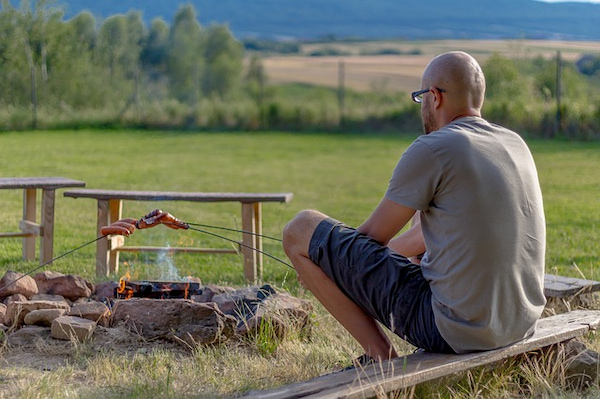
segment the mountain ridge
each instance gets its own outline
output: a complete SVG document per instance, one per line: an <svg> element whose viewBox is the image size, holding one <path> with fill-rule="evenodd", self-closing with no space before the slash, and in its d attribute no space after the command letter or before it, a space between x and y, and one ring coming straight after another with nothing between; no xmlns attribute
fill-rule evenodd
<svg viewBox="0 0 600 399"><path fill-rule="evenodd" d="M102 0L62 0L57 3L65 12L65 17L69 18L87 9L98 18L140 10L145 21L161 18L170 24L178 9L185 4L192 4L196 10L200 23L205 26L212 23L227 24L237 38L255 37L313 39L326 36L363 38L368 39L399 38L416 40L421 39L498 39L519 38L600 41L600 4L584 3L548 3L532 0L466 0L454 1L451 6L445 0L430 0L426 2L412 2L388 0L373 0L366 2L359 0L252 0L194 0L178 3L167 0Z"/></svg>

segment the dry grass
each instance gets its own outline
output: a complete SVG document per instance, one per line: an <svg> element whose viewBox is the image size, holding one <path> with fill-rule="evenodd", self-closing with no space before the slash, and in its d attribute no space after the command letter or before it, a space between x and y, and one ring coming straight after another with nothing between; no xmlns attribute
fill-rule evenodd
<svg viewBox="0 0 600 399"><path fill-rule="evenodd" d="M321 307L317 306L311 336L293 335L273 343L276 349L266 354L259 345L265 337L256 336L216 346L189 348L160 341L148 341L133 333L120 329L100 329L93 340L85 343L40 340L31 346L18 348L3 347L0 368L0 398L196 398L235 397L248 391L267 389L312 378L335 371L350 364L351 358L361 353L355 342ZM583 391L569 386L565 377L564 352L556 350L513 358L496 365L482 367L393 393L380 393L377 397L410 398L513 398L517 397L562 398L595 397L600 391L596 383ZM410 354L414 348L395 337L390 337L401 353ZM587 338L589 346L597 351L600 344L594 335Z"/></svg>
<svg viewBox="0 0 600 399"><path fill-rule="evenodd" d="M345 66L345 83L347 87L360 91L385 89L389 90L410 92L419 87L422 71L432 57L445 51L460 50L468 52L482 63L495 52L511 58L553 57L559 49L564 59L570 61L578 59L583 53L598 52L598 43L590 42L535 41L531 40L481 41L439 40L441 41L413 42L387 41L325 44L303 44L301 56L270 56L264 59L264 64L271 83L302 83L334 87L338 86L338 74L339 62L343 59ZM394 49L407 53L416 49L420 51L420 55L360 56L366 50L373 52L378 49ZM314 57L308 56L311 52L323 47L332 47L352 55L346 56L334 56Z"/></svg>
<svg viewBox="0 0 600 399"><path fill-rule="evenodd" d="M39 340L33 345L12 348L4 345L0 369L0 398L51 398L58 397L115 398L143 397L147 398L194 397L213 397L234 396L251 389L265 389L318 376L350 364L349 353L360 354L353 340L339 328L331 317L324 315L313 320L313 333L308 337L296 335L274 343L276 350L266 353L258 346L263 337L252 337L223 345L208 347L188 348L160 341L148 341L134 334L121 329L99 329L91 341L83 343Z"/></svg>

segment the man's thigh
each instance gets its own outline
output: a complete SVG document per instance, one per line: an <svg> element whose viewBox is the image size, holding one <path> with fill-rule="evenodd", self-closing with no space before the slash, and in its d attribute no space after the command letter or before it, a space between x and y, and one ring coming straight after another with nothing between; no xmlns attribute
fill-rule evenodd
<svg viewBox="0 0 600 399"><path fill-rule="evenodd" d="M369 315L383 324L393 332L419 347L434 347L426 349L434 349L439 337L431 306L431 292L428 284L422 274L420 266L412 263L406 258L354 229L346 226L334 219L329 218L322 221L317 227L312 237L309 249L309 256L336 284L344 293L366 311Z"/></svg>

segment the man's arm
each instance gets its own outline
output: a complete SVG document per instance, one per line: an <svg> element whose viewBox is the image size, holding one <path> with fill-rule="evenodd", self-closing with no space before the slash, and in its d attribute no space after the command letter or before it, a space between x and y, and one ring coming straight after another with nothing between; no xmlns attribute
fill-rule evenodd
<svg viewBox="0 0 600 399"><path fill-rule="evenodd" d="M382 244L387 245L392 238L408 223L415 213L415 210L398 204L384 197L370 216L362 225L358 227L359 231L371 237Z"/></svg>
<svg viewBox="0 0 600 399"><path fill-rule="evenodd" d="M395 251L407 257L412 257L423 254L426 248L425 245L420 220L420 214L418 211L413 218L413 223L409 230L396 237L389 242L388 246Z"/></svg>
<svg viewBox="0 0 600 399"><path fill-rule="evenodd" d="M416 210L396 203L384 197L368 219L362 225L358 227L358 230L376 240L384 245L388 245L393 250L407 257L419 255L425 251L425 247L419 218L416 219L415 223L409 230L397 237L393 238L411 219L415 214Z"/></svg>

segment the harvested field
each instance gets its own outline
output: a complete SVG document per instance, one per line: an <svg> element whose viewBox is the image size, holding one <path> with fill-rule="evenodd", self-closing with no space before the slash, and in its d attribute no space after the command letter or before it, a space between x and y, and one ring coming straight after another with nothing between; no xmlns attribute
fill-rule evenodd
<svg viewBox="0 0 600 399"><path fill-rule="evenodd" d="M415 42L385 41L372 42L307 44L302 46L302 55L288 56L267 56L263 61L271 83L301 83L334 87L338 86L339 65L342 60L345 66L345 83L347 87L360 91L375 90L412 91L419 87L421 74L425 66L434 55L451 50L460 50L470 52L481 64L495 52L511 58L531 58L541 56L547 58L556 56L556 52L560 50L564 60L575 61L584 53L600 53L600 42L571 42L522 40L500 41L475 41L441 40L439 41ZM308 54L321 48L330 48L349 55L315 57ZM400 51L407 55L360 55L386 49L391 49ZM408 54L419 51L418 55Z"/></svg>

